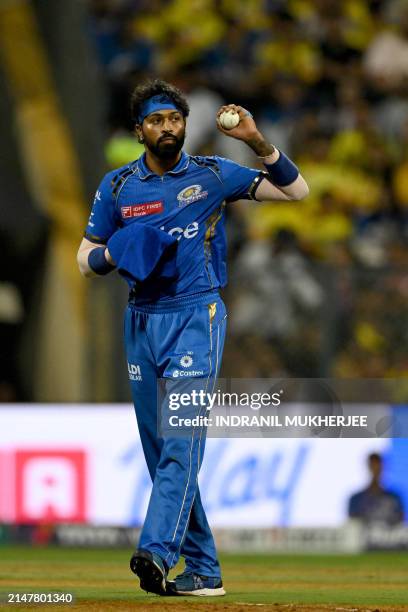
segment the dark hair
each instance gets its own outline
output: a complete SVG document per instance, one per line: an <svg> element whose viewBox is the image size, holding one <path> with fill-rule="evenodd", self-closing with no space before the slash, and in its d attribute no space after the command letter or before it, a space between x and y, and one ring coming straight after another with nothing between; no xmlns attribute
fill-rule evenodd
<svg viewBox="0 0 408 612"><path fill-rule="evenodd" d="M148 99L155 95L164 94L169 97L180 110L185 118L188 116L190 110L185 95L176 87L167 82L160 79L153 80L150 80L137 86L133 92L131 98L131 115L133 120L138 124L138 119L143 103Z"/></svg>
<svg viewBox="0 0 408 612"><path fill-rule="evenodd" d="M368 454L368 462L376 461L377 462L382 463L382 456L379 454L375 452Z"/></svg>

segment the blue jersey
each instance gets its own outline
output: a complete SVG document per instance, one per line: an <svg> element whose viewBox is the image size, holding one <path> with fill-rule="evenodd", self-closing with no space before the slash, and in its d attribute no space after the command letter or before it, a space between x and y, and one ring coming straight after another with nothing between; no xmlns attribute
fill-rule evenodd
<svg viewBox="0 0 408 612"><path fill-rule="evenodd" d="M133 163L111 172L104 177L97 192L85 235L89 241L105 244L115 231L131 223L148 224L178 238L177 261L178 277L173 283L158 290L145 283L135 288L136 300L165 300L173 297L194 294L225 286L227 281L226 260L225 206L227 202L242 199L253 199L257 185L263 176L260 170L244 167L230 160L215 156L206 157L192 156L182 153L180 161L173 169L159 177L146 166L145 154Z"/></svg>
<svg viewBox="0 0 408 612"><path fill-rule="evenodd" d="M356 518L367 524L378 522L390 525L395 525L403 520L404 511L402 502L400 496L395 492L381 488L373 490L369 487L366 489L353 495L349 501L349 517Z"/></svg>

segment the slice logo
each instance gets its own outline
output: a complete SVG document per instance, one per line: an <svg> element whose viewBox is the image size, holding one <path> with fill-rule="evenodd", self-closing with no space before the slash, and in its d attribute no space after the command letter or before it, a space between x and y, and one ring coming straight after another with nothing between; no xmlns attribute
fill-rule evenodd
<svg viewBox="0 0 408 612"><path fill-rule="evenodd" d="M132 364L128 362L128 367L129 379L132 381L140 382L143 380L141 372L141 368L140 365L134 364Z"/></svg>
<svg viewBox="0 0 408 612"><path fill-rule="evenodd" d="M163 201L155 201L132 205L124 206L121 207L121 214L123 219L141 217L149 215L158 214L164 211L164 206Z"/></svg>
<svg viewBox="0 0 408 612"><path fill-rule="evenodd" d="M185 188L177 194L177 199L179 203L179 207L185 206L190 204L196 201L207 198L208 194L208 191L203 191L202 185L196 184L197 185L192 185Z"/></svg>
<svg viewBox="0 0 408 612"><path fill-rule="evenodd" d="M198 222L192 222L184 228L180 227L175 227L165 231L165 226L161 226L160 229L167 232L170 236L176 236L178 241L183 237L187 239L191 239L196 237L199 232L199 226Z"/></svg>

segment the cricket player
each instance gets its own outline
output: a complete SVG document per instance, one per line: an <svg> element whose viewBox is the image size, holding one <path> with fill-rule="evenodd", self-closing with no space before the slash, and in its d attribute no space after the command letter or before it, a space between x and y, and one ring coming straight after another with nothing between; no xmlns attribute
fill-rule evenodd
<svg viewBox="0 0 408 612"><path fill-rule="evenodd" d="M138 547L131 560L131 570L139 576L141 589L162 595L194 595L217 596L225 594L213 538L201 501L197 480L205 444L205 426L191 428L191 435L183 437L159 437L157 430L157 380L164 379L214 381L220 369L226 329L226 311L218 290L227 283L225 219L227 208L236 200L249 199L252 207L263 201L302 200L308 193L308 187L295 164L283 153L264 139L250 113L242 107L231 104L221 108L214 119L221 133L245 142L263 162L264 170L249 168L217 156L192 156L183 151L189 106L182 92L167 82L155 80L138 86L132 95L132 110L137 138L146 150L139 159L107 174L98 188L87 228L78 253L78 262L82 274L87 277L106 275L116 268L129 282L130 294L125 316L125 343L134 404L142 444L153 487ZM221 114L231 108L239 114L239 124L231 129L224 129L220 121ZM167 580L169 570L178 562L181 554L185 561L185 570L172 581Z"/></svg>

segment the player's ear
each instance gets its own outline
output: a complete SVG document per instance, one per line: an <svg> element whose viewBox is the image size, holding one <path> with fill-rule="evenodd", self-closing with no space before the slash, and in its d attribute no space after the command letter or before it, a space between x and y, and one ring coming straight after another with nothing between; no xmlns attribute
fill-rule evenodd
<svg viewBox="0 0 408 612"><path fill-rule="evenodd" d="M139 143L143 144L144 143L144 139L141 126L140 124L136 124L135 127L135 133Z"/></svg>

